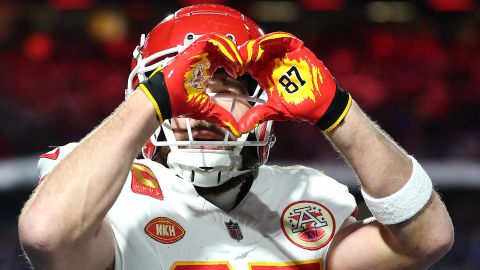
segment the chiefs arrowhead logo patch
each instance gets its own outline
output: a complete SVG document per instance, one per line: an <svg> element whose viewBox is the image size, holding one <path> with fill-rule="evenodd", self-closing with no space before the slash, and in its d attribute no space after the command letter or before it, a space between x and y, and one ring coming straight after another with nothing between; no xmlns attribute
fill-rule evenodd
<svg viewBox="0 0 480 270"><path fill-rule="evenodd" d="M133 163L131 169L132 176L131 187L132 191L139 194L146 195L152 197L156 199L163 200L163 194L157 179L151 170L145 165L137 163Z"/></svg>
<svg viewBox="0 0 480 270"><path fill-rule="evenodd" d="M149 222L145 227L145 232L147 235L155 240L164 244L171 244L176 242L182 239L185 235L185 231L181 225L169 218L165 217L157 217Z"/></svg>
<svg viewBox="0 0 480 270"><path fill-rule="evenodd" d="M287 206L284 210L281 216L281 226L284 233L288 240L297 246L309 250L317 250L327 245L331 240L335 232L335 221L331 211L322 204L312 201L298 201Z"/></svg>

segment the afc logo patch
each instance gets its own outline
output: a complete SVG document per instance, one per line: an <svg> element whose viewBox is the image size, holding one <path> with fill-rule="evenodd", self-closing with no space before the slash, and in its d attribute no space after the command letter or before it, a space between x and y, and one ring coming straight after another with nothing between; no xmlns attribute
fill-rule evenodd
<svg viewBox="0 0 480 270"><path fill-rule="evenodd" d="M335 230L335 220L330 210L320 203L312 201L297 201L287 206L282 213L280 222L283 231L288 240L297 246L309 250L317 250L327 245L333 237Z"/></svg>

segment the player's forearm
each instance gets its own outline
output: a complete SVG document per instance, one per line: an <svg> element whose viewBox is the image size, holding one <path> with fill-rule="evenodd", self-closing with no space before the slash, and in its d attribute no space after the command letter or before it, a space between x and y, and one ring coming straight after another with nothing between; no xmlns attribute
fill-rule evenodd
<svg viewBox="0 0 480 270"><path fill-rule="evenodd" d="M24 209L20 219L19 228L23 233L45 234L49 236L41 236L50 241L48 245L56 245L65 242L76 240L96 232L109 209L113 204L121 190L133 160L148 137L158 125L153 108L142 92L138 91L125 102L106 120L98 128L85 138L68 156L63 159L41 184Z"/></svg>
<svg viewBox="0 0 480 270"><path fill-rule="evenodd" d="M410 263L409 267L404 267L400 269L426 269L440 259L451 249L454 238L454 230L452 222L446 208L437 193L433 192L430 200L422 211L409 220L401 223L387 226L389 233L384 235L384 239L394 251L404 256Z"/></svg>
<svg viewBox="0 0 480 270"><path fill-rule="evenodd" d="M354 101L350 109L341 125L328 134L328 137L331 141L353 168L362 184L362 188L369 194L374 197L385 197L397 191L406 183L410 176L412 171L412 164L406 153L370 120L361 110Z"/></svg>
<svg viewBox="0 0 480 270"><path fill-rule="evenodd" d="M373 198L385 198L401 189L412 178L413 163L406 153L363 113L356 103L353 103L351 108L347 115L343 124L330 133L328 137L354 169L360 180L363 190ZM449 249L453 240L453 227L448 212L435 191L431 196L431 200L413 217L403 222L386 226L389 232L384 239L394 251L410 258L406 263L412 266L425 267L442 257Z"/></svg>

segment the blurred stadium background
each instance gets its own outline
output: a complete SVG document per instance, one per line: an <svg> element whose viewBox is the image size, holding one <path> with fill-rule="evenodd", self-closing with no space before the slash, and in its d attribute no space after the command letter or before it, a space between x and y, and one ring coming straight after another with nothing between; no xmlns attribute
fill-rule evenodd
<svg viewBox="0 0 480 270"><path fill-rule="evenodd" d="M142 33L146 33L159 21L182 6L203 2L226 4L240 10L258 22L266 32L282 30L296 34L323 60L344 88L348 89L367 112L396 140L423 163L435 182L448 207L456 228L455 245L451 252L431 269L480 269L480 124L480 4L473 0L370 1L336 0L264 1L199 1L191 0L169 1L139 1L61 0L31 1L1 0L0 5L0 269L29 269L19 247L16 223L22 205L37 184L36 161L39 154L54 146L81 139L122 101L133 49ZM299 163L319 168L348 184L361 202L353 175L315 128L296 123L281 123L277 125L277 143L271 154L270 163L294 164Z"/></svg>

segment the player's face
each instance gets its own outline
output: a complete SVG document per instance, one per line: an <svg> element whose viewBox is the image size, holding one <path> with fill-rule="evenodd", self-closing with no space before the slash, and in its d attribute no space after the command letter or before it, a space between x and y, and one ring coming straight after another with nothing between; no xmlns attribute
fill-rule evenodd
<svg viewBox="0 0 480 270"><path fill-rule="evenodd" d="M223 72L215 73L209 83L206 92L211 93L226 94L242 96L248 95L247 83L241 80L234 79ZM192 130L192 136L194 140L201 141L220 141L224 140L226 130L214 124L204 121L192 119L189 120ZM213 101L221 106L231 113L235 117L237 121L253 106L246 101L237 99L235 102L232 98L214 98ZM171 121L172 129L177 140L188 140L187 129L185 121L185 118L173 118ZM196 146L196 148L211 149L220 149L223 147L213 146L204 146L200 147ZM237 140L233 135L229 133L230 140Z"/></svg>

